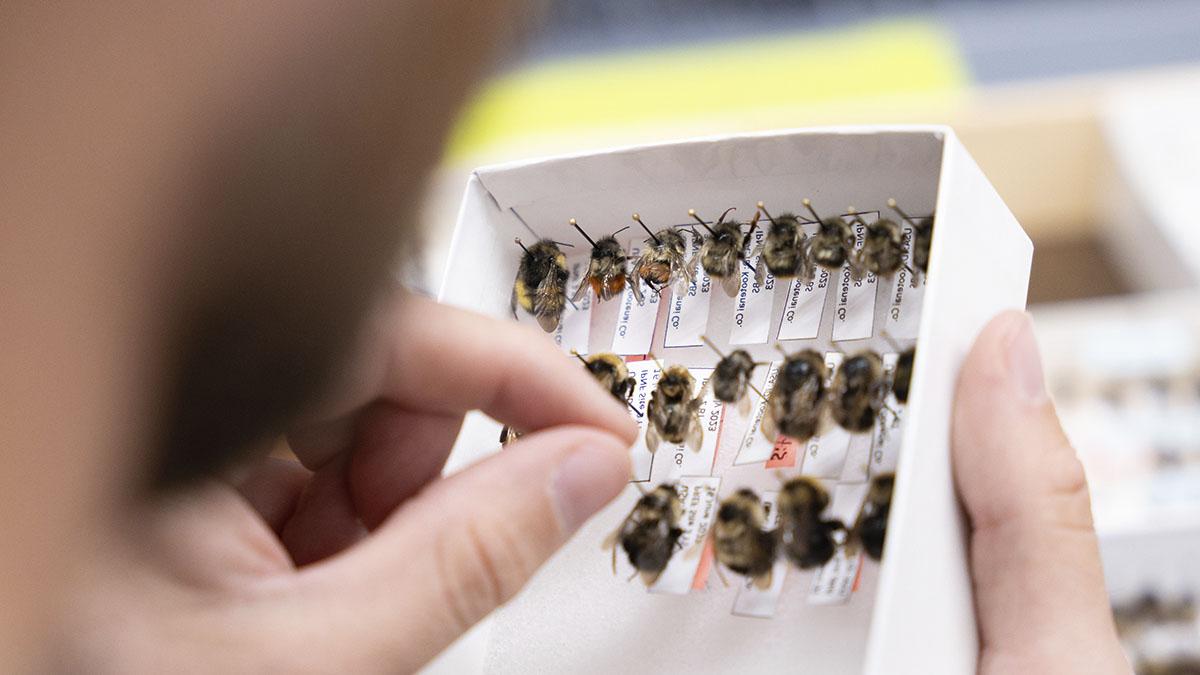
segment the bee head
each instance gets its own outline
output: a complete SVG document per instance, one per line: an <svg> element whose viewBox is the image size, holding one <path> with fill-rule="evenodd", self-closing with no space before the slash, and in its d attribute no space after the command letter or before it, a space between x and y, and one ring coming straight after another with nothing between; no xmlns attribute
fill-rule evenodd
<svg viewBox="0 0 1200 675"><path fill-rule="evenodd" d="M726 358L732 366L741 371L749 371L753 369L755 363L752 357L744 350L738 349L729 354Z"/></svg>
<svg viewBox="0 0 1200 675"><path fill-rule="evenodd" d="M787 482L781 490L783 498L787 501L790 508L819 513L828 506L829 495L821 486L806 478L796 478Z"/></svg>

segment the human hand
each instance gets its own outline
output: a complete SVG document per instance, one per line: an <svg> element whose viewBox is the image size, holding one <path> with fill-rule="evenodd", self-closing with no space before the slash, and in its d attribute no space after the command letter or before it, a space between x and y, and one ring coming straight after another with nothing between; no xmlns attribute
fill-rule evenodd
<svg viewBox="0 0 1200 675"><path fill-rule="evenodd" d="M308 425L288 439L300 461L265 458L234 487L215 482L137 508L101 558L91 565L64 641L63 667L74 670L129 672L232 671L413 672L516 591L586 518L619 493L630 476L628 449L637 429L625 410L542 334L510 322L486 319L415 297L402 297L374 327L349 385L324 421ZM501 452L446 479L438 478L466 411L476 408L529 432Z"/></svg>
<svg viewBox="0 0 1200 675"><path fill-rule="evenodd" d="M970 522L970 559L981 648L980 673L1127 673L1131 671L1118 643L1103 577L1084 470L1062 430L1045 387L1037 347L1027 314L1013 311L998 315L982 332L966 360L959 379L953 422L953 460L955 480Z"/></svg>

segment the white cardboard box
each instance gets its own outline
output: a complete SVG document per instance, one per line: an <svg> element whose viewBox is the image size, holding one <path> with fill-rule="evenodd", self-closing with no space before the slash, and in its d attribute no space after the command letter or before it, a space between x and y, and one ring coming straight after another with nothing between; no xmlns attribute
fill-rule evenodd
<svg viewBox="0 0 1200 675"><path fill-rule="evenodd" d="M921 315L893 321L889 280L879 280L869 338L836 342L847 353L866 347L886 351L880 328L919 344L910 397L898 441L897 478L884 561L864 564L859 589L848 604L817 606L804 601L813 575L792 570L783 587L776 617L768 620L731 615L736 587L665 596L611 575L607 553L598 544L621 521L637 494L631 489L590 523L543 568L524 591L429 668L437 672L659 672L972 673L977 647L962 520L952 485L948 442L952 400L958 367L984 323L1002 309L1024 307L1032 250L1030 241L949 127L901 126L799 130L703 139L482 168L470 176L440 297L445 302L495 316L509 316L509 294L520 254L513 237L581 241L566 221L574 217L597 238L627 225L634 210L653 228L685 222L689 207L711 220L730 205L746 220L762 199L774 213L799 210L805 196L820 210L835 213L852 204L864 211L882 209L892 196L912 214L937 213L928 278L919 297ZM494 451L497 425L478 416L468 422L452 456L451 469ZM592 352L611 349L619 299L594 307L585 339L576 325L566 342L585 342ZM746 483L763 491L778 483L761 465L734 467L724 434L713 462L724 469L731 489ZM666 361L710 368L716 358L703 347L664 347L663 323L671 307L659 308L653 350ZM728 346L736 302L714 288L706 331L722 346ZM754 357L771 361L789 296L786 282L775 288L767 339L748 346ZM789 349L830 344L837 318L837 283L830 282L816 338L785 343ZM863 481L866 467L847 458L840 480ZM621 235L637 243L646 235L631 230ZM586 245L567 253L587 255Z"/></svg>

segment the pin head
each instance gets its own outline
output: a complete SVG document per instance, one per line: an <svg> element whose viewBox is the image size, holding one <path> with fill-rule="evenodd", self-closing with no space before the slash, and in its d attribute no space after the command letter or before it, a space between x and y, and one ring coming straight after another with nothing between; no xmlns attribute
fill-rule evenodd
<svg viewBox="0 0 1200 675"><path fill-rule="evenodd" d="M889 198L887 201L887 205L891 208L896 208L897 204L896 200L893 198Z"/></svg>

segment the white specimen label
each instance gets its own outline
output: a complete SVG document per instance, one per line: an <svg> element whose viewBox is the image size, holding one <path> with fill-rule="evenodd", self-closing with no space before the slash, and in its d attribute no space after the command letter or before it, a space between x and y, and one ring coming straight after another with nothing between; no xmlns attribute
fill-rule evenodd
<svg viewBox="0 0 1200 675"><path fill-rule="evenodd" d="M766 413L767 405L766 401L755 396L756 404L752 411L752 416L746 430L737 456L734 461L735 465L763 463L769 460L776 443L766 438L761 431L761 426ZM782 362L772 362L767 371L765 379L758 384L759 389L768 399L776 381Z"/></svg>
<svg viewBox="0 0 1200 675"><path fill-rule="evenodd" d="M839 478L842 472L851 438L851 434L830 420L822 435L810 440L806 446L801 473L805 475L821 478ZM826 353L825 362L830 374L827 388L831 385L834 374L844 358L842 354L837 352Z"/></svg>
<svg viewBox="0 0 1200 675"><path fill-rule="evenodd" d="M683 476L707 476L711 474L718 441L724 406L715 397L712 388L707 387L699 412L699 418L704 434L703 443L698 452L681 443L677 445L663 445L658 451L664 461L669 460L668 469L664 479L662 472L655 476L656 480L673 480ZM696 381L697 388L695 393L699 393L714 371L709 368L694 368L689 370Z"/></svg>
<svg viewBox="0 0 1200 675"><path fill-rule="evenodd" d="M839 270L839 283L832 338L835 341L864 339L872 337L877 279L873 273L864 273L862 278L854 280L848 263ZM861 249L867 227L855 221L851 226L855 234L856 240L855 249Z"/></svg>
<svg viewBox="0 0 1200 675"><path fill-rule="evenodd" d="M684 292L674 294L671 299L665 332L664 347L675 347L698 346L702 344L700 337L705 332L709 315L712 285L712 281L701 265L698 254L702 238L689 232L683 232L687 247L687 260L694 260L695 278Z"/></svg>
<svg viewBox="0 0 1200 675"><path fill-rule="evenodd" d="M678 541L677 548L663 572L649 590L655 593L688 594L702 559L702 550L717 507L720 477L682 477L676 483L676 490L684 509L680 525L684 532Z"/></svg>
<svg viewBox="0 0 1200 675"><path fill-rule="evenodd" d="M779 340L815 339L818 334L831 277L828 270L818 267L813 280L805 282L798 278L792 280L789 286L787 300L783 310L778 335Z"/></svg>
<svg viewBox="0 0 1200 675"><path fill-rule="evenodd" d="M742 265L740 289L733 306L733 324L729 340L729 344L761 344L767 342L770 330L772 308L774 295L775 278L767 271L763 284L757 284L752 269L756 267L761 256L753 256ZM766 233L763 228L756 228L749 247L752 251L762 243Z"/></svg>
<svg viewBox="0 0 1200 675"><path fill-rule="evenodd" d="M785 558L781 555L773 565L771 584L767 589L759 589L750 579L743 579L732 610L733 615L761 618L772 618L776 613L779 600L789 566ZM771 530L778 526L777 492L764 492L762 498L766 516L764 528Z"/></svg>
<svg viewBox="0 0 1200 675"><path fill-rule="evenodd" d="M894 394L889 391L887 403L893 413L885 410L883 419L873 432L869 471L871 475L895 471L902 438L902 423L905 407L896 400ZM882 356L886 375L889 382L893 379L899 354L887 353Z"/></svg>
<svg viewBox="0 0 1200 675"><path fill-rule="evenodd" d="M645 431L648 423L646 412L650 398L662 373L652 359L627 364L631 375L635 378L636 384L632 402L637 412L635 420L639 428L638 438L631 449L632 475L634 481L650 481L654 457L649 451L645 439Z"/></svg>
<svg viewBox="0 0 1200 675"><path fill-rule="evenodd" d="M901 221L903 240L907 250L905 258L907 269L902 267L894 276L889 287L888 306L886 330L895 339L914 339L918 337L921 311L925 289L925 279L923 275L919 276L914 287L912 271L916 268L912 264L913 228L907 221Z"/></svg>
<svg viewBox="0 0 1200 675"><path fill-rule="evenodd" d="M593 294L589 293L577 304L568 303L555 333L555 342L564 350L575 350L585 354L588 350L591 319L591 309L594 301ZM570 274L567 286L568 293L573 291L583 280L589 265L590 255L584 254L567 258L567 266Z"/></svg>
<svg viewBox="0 0 1200 675"><path fill-rule="evenodd" d="M649 353L655 330L660 301L665 296L669 297L669 289L663 289L663 296L648 290L643 293L644 303L639 306L628 283L620 298L620 307L613 339L612 351L621 355L641 355ZM636 244L630 247L630 255L635 257L640 254L641 248Z"/></svg>

